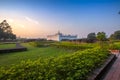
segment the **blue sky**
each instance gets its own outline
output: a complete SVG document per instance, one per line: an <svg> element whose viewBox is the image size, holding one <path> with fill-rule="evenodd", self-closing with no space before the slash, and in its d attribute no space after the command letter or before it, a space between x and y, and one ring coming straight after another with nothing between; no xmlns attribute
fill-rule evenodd
<svg viewBox="0 0 120 80"><path fill-rule="evenodd" d="M100 31L105 31L108 36L115 31L120 29L120 16L118 13L120 10L120 0L0 0L0 21L7 19L7 20L13 28L13 32L17 34L18 36L29 37L44 37L47 35L56 33L59 29L62 33L69 34L77 34L80 38L85 37L86 37L88 33L92 32L96 32L96 33Z"/></svg>

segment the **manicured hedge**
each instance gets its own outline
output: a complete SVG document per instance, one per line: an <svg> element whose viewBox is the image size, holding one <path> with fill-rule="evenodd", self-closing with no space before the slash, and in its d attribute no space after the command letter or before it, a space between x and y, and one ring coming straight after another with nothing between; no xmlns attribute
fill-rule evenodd
<svg viewBox="0 0 120 80"><path fill-rule="evenodd" d="M28 60L27 62L23 61L18 65L14 65L10 68L9 69L1 68L0 71L0 80L32 80L84 80L86 79L88 74L97 67L101 65L105 60L108 56L109 55L107 50L105 50L98 48L93 48L95 49L90 49L83 51L78 51L73 54L69 54L64 56L56 57L45 59L39 59L33 62L33 61Z"/></svg>
<svg viewBox="0 0 120 80"><path fill-rule="evenodd" d="M54 46L60 48L71 49L78 50L82 49L80 50L86 49L93 48L95 44L82 43L80 44L70 42L66 42L62 41L63 42L58 42L44 41L35 41L33 42L29 42L29 44L35 47L39 47L50 46Z"/></svg>
<svg viewBox="0 0 120 80"><path fill-rule="evenodd" d="M94 46L94 44L90 44L84 43L79 44L70 42L56 42L58 43L53 43L52 45L57 47L60 48L72 49L81 50L79 49L83 50L81 49L87 49L95 47Z"/></svg>

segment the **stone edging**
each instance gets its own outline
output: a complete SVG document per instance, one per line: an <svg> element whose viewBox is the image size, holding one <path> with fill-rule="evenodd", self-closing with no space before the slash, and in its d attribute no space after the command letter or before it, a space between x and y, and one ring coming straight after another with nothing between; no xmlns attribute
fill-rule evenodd
<svg viewBox="0 0 120 80"><path fill-rule="evenodd" d="M2 49L0 49L0 53L6 53L17 52L26 51L27 49L27 48L21 45L19 44L21 43L16 43L16 47L14 48Z"/></svg>
<svg viewBox="0 0 120 80"><path fill-rule="evenodd" d="M112 54L111 55L106 61L100 68L94 70L90 76L89 76L87 80L100 80L100 79L105 73L111 65L116 59L116 56Z"/></svg>

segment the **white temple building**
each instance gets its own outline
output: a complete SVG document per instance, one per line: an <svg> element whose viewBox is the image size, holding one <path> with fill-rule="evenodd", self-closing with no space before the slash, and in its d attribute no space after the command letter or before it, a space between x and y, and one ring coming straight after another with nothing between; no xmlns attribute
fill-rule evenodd
<svg viewBox="0 0 120 80"><path fill-rule="evenodd" d="M53 35L49 35L47 36L47 40L59 41L66 40L73 40L77 39L77 35L65 35L61 33L58 31L59 32Z"/></svg>

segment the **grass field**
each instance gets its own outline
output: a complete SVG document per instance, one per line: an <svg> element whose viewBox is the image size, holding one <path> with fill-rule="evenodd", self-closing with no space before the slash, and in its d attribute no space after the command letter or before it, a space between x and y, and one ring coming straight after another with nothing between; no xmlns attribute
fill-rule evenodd
<svg viewBox="0 0 120 80"><path fill-rule="evenodd" d="M4 49L11 48L15 48L16 46L16 44L0 44L0 49Z"/></svg>
<svg viewBox="0 0 120 80"><path fill-rule="evenodd" d="M8 67L12 64L19 64L23 59L25 61L29 59L31 60L35 60L41 57L42 58L53 57L53 56L57 57L55 56L65 55L69 53L73 53L75 51L73 50L65 49L61 48L51 47L40 47L42 48L34 47L32 46L27 43L26 43L22 44L22 45L28 48L28 51L23 52L19 52L11 53L0 54L0 66L3 66ZM11 45L11 47L15 45L11 44L9 44L10 47Z"/></svg>

